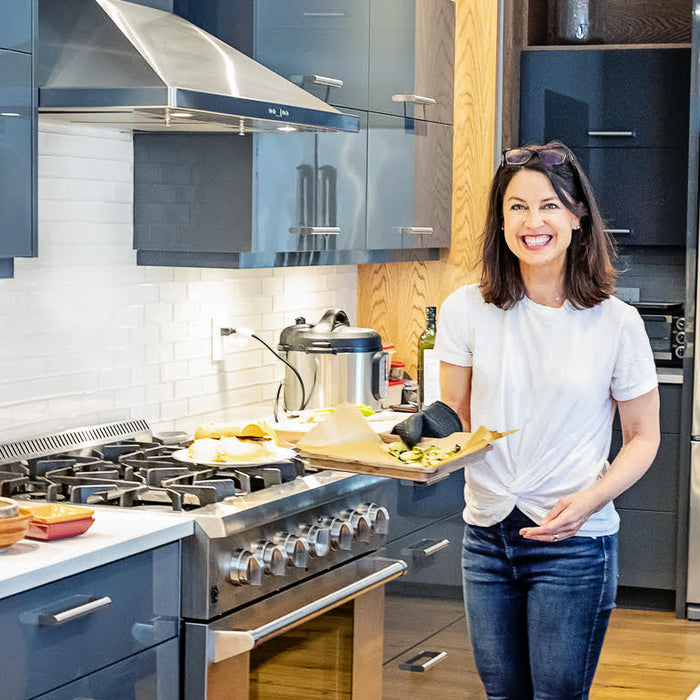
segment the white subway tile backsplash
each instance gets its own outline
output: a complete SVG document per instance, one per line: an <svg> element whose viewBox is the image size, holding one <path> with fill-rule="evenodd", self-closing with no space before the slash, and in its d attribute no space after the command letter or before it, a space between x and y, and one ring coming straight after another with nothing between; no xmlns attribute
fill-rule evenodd
<svg viewBox="0 0 700 700"><path fill-rule="evenodd" d="M78 426L128 418L144 418L157 430L190 429L207 420L243 420L270 415L285 366L253 339L240 348L228 344L222 361L211 360L211 318L216 317L224 325L249 327L276 349L280 331L300 314L317 323L325 309L339 305L354 317L356 298L356 266L239 270L151 267L138 267L132 239L133 159L131 135L101 128L41 123L39 146L39 258L15 260L15 279L0 281L0 442Z"/></svg>

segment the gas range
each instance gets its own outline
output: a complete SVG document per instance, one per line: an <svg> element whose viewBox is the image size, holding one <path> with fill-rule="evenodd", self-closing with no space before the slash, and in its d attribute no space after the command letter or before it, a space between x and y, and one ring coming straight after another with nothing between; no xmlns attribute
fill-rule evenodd
<svg viewBox="0 0 700 700"><path fill-rule="evenodd" d="M71 502L106 507L172 510L195 521L195 534L182 542L182 614L187 619L208 620L379 549L388 531L389 511L382 501L390 498L385 479L328 470L316 470L298 457L272 464L250 467L199 467L174 460L172 453L183 446L182 435L155 436L145 420L132 420L75 429L0 445L0 494L21 501Z"/></svg>

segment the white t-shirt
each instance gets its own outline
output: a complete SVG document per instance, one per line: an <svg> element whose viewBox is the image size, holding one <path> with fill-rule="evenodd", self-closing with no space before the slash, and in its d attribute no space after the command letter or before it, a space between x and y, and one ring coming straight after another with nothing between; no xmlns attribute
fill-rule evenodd
<svg viewBox="0 0 700 700"><path fill-rule="evenodd" d="M497 441L481 461L466 469L464 521L485 527L503 520L515 506L538 523L560 497L589 487L607 470L615 403L639 397L657 387L657 377L650 344L638 310L613 296L591 309L577 310L568 302L559 308L542 306L525 297L508 311L484 302L477 284L460 287L444 301L440 312L435 348L440 361L472 368L471 421L473 430L480 425L500 432L518 428L518 432ZM578 535L595 536L613 534L619 528L619 518L611 502L587 520Z"/></svg>

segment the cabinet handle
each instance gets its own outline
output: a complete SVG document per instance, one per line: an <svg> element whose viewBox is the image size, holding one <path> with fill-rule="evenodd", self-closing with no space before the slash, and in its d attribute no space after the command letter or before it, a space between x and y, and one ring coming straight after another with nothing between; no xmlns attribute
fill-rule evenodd
<svg viewBox="0 0 700 700"><path fill-rule="evenodd" d="M593 137L629 137L633 138L637 135L635 131L597 131L593 130L587 132L588 136Z"/></svg>
<svg viewBox="0 0 700 700"><path fill-rule="evenodd" d="M629 235L633 232L632 231L631 229L604 229L609 233L615 235Z"/></svg>
<svg viewBox="0 0 700 700"><path fill-rule="evenodd" d="M61 612L39 615L38 621L40 626L53 626L62 624L92 613L109 605L113 602L109 596L93 599L86 603Z"/></svg>
<svg viewBox="0 0 700 700"><path fill-rule="evenodd" d="M447 652L443 651L439 652L428 651L424 651L411 658L406 661L406 662L399 664L399 669L404 671L417 672L424 672L428 670L447 656ZM419 663L421 658L425 658L425 662Z"/></svg>
<svg viewBox="0 0 700 700"><path fill-rule="evenodd" d="M302 16L309 17L314 17L337 18L341 18L346 17L346 13L341 11L335 12L309 11L304 11Z"/></svg>
<svg viewBox="0 0 700 700"><path fill-rule="evenodd" d="M415 559L421 559L426 558L448 547L450 543L449 539L438 540L430 539L423 539L401 550L401 556L411 556Z"/></svg>
<svg viewBox="0 0 700 700"><path fill-rule="evenodd" d="M422 227L411 226L407 227L400 227L400 232L405 233L419 235L430 235L434 233L434 229L431 227Z"/></svg>
<svg viewBox="0 0 700 700"><path fill-rule="evenodd" d="M392 96L392 101L397 102L422 104L423 105L435 105L436 101L434 98L412 94L396 94Z"/></svg>
<svg viewBox="0 0 700 700"><path fill-rule="evenodd" d="M337 235L341 234L341 228L337 227L323 227L311 226L309 227L292 227L289 229L289 233L297 235L302 235L306 234L315 235Z"/></svg>
<svg viewBox="0 0 700 700"><path fill-rule="evenodd" d="M322 85L330 87L335 87L342 88L344 85L344 80L315 74L307 74L305 75L295 75L291 76L291 81L305 85L311 84L318 85Z"/></svg>

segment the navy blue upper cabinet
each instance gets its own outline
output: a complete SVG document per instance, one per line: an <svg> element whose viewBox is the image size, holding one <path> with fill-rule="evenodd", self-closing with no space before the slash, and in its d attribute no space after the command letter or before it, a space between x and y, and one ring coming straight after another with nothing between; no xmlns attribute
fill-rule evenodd
<svg viewBox="0 0 700 700"><path fill-rule="evenodd" d="M134 241L139 263L209 267L264 267L314 263L314 256L331 264L337 251L364 251L366 240L367 114L359 111L360 133L338 133L256 134L244 137L221 134L134 134Z"/></svg>
<svg viewBox="0 0 700 700"><path fill-rule="evenodd" d="M14 256L36 256L36 137L37 129L35 93L33 87L33 68L32 63L33 31L36 8L35 0L2 0L2 24L0 28L0 162L12 165L0 169L0 277L11 277L14 270Z"/></svg>
<svg viewBox="0 0 700 700"><path fill-rule="evenodd" d="M32 232L33 208L33 160L31 156L34 121L32 102L32 56L0 49L0 162L12 165L0 168L0 257L30 256L35 252Z"/></svg>
<svg viewBox="0 0 700 700"><path fill-rule="evenodd" d="M452 156L452 126L382 114L369 114L368 180L367 205L368 209L367 244L368 249L400 249L449 247L451 239Z"/></svg>
<svg viewBox="0 0 700 700"><path fill-rule="evenodd" d="M529 50L521 54L521 107L520 144L547 142L558 138L571 147L687 147L690 79L690 49L682 48L658 49L585 49Z"/></svg>
<svg viewBox="0 0 700 700"><path fill-rule="evenodd" d="M239 0L235 2L216 0L175 0L175 12L182 16L286 78L333 105L346 108L367 109L368 101L369 22L369 0L254 0Z"/></svg>
<svg viewBox="0 0 700 700"><path fill-rule="evenodd" d="M370 0L370 111L380 112L452 124L453 118L455 23L455 8L452 0Z"/></svg>
<svg viewBox="0 0 700 700"><path fill-rule="evenodd" d="M5 49L30 53L32 49L33 15L33 0L2 0L1 10L2 22L0 26L0 48Z"/></svg>

